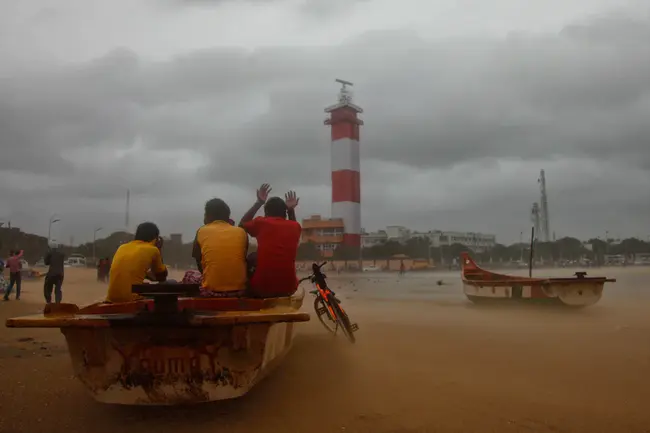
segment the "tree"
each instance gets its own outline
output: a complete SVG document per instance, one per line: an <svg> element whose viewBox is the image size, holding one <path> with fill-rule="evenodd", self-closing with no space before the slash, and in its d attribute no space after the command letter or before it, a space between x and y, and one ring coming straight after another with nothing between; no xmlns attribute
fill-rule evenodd
<svg viewBox="0 0 650 433"><path fill-rule="evenodd" d="M447 247L444 247L442 253L445 261L449 263L455 259L458 259L461 253L467 251L471 252L470 248L462 244L457 243L453 243Z"/></svg>
<svg viewBox="0 0 650 433"><path fill-rule="evenodd" d="M333 259L338 260L342 260L346 261L353 260L357 260L360 258L359 249L360 248L349 245L344 244L340 244L334 251L333 255Z"/></svg>
<svg viewBox="0 0 650 433"><path fill-rule="evenodd" d="M408 256L412 258L427 259L430 257L430 251L429 251L431 244L429 237L415 237L407 240L405 244L402 248L403 253Z"/></svg>
<svg viewBox="0 0 650 433"><path fill-rule="evenodd" d="M321 257L321 253L317 248L315 243L311 242L304 242L299 245L297 252L297 259L307 261L318 261Z"/></svg>
<svg viewBox="0 0 650 433"><path fill-rule="evenodd" d="M622 241L618 244L610 246L611 253L614 254L633 255L646 253L650 253L650 244L639 239L635 238L627 238Z"/></svg>
<svg viewBox="0 0 650 433"><path fill-rule="evenodd" d="M375 245L369 248L363 248L363 259L380 260L387 259L397 254L403 253L403 246L398 242L391 240Z"/></svg>
<svg viewBox="0 0 650 433"><path fill-rule="evenodd" d="M572 237L564 237L552 243L553 257L554 260L559 260L563 259L568 260L578 260L587 254L588 250L584 246L580 240Z"/></svg>

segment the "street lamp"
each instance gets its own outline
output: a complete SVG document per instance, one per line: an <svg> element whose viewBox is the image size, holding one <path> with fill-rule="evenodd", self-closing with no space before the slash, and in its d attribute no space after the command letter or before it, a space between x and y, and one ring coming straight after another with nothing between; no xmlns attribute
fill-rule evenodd
<svg viewBox="0 0 650 433"><path fill-rule="evenodd" d="M61 220L59 219L58 219L56 215L52 215L49 220L48 231L48 242L51 241L51 228L53 224L58 222Z"/></svg>
<svg viewBox="0 0 650 433"><path fill-rule="evenodd" d="M96 260L96 236L98 232L102 230L102 228L100 227L94 229L93 238L93 264L95 264Z"/></svg>

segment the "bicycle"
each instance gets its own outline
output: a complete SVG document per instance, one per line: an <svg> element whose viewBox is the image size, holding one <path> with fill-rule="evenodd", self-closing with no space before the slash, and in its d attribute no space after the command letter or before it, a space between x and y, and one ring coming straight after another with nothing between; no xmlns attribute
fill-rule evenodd
<svg viewBox="0 0 650 433"><path fill-rule="evenodd" d="M341 302L336 296L334 292L328 287L325 274L321 272L321 268L328 262L324 262L320 264L312 263L312 275L299 280L299 284L308 280L317 288L309 293L315 295L314 304L314 308L319 320L330 333L336 335L339 328L342 330L346 337L351 343L355 343L356 339L354 334L359 328L357 324L351 322L349 317L342 307Z"/></svg>

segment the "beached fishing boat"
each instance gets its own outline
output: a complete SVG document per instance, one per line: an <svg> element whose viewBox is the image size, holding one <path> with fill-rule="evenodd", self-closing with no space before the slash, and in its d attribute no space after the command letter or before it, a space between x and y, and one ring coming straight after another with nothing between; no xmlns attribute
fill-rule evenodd
<svg viewBox="0 0 650 433"><path fill-rule="evenodd" d="M179 284L146 284L133 287L133 291L148 299L119 304L99 303L80 308L74 304L48 304L42 315L7 319L6 327L60 328L65 337L75 373L96 400L106 403L133 405L165 405L198 403L239 397L245 394L277 365L289 351L294 337L295 323L309 321L309 313L299 312L304 296L304 290L289 298L261 299L229 298L191 298L199 292L199 285Z"/></svg>
<svg viewBox="0 0 650 433"><path fill-rule="evenodd" d="M462 265L461 274L464 292L468 299L474 302L480 302L500 300L557 303L573 307L582 307L592 305L600 300L605 283L617 281L604 277L587 277L585 272L576 272L575 277L565 278L536 278L498 274L480 268L467 253L461 253L461 260Z"/></svg>

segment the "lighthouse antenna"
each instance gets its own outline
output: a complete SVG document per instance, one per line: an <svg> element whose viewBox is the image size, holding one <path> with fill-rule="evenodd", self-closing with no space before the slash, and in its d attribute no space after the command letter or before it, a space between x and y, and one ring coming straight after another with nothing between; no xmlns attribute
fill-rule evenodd
<svg viewBox="0 0 650 433"><path fill-rule="evenodd" d="M335 82L342 84L342 90L346 89L346 86L353 86L353 83L351 82L340 79L335 79Z"/></svg>

